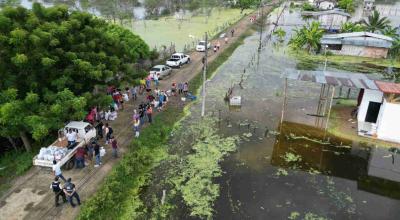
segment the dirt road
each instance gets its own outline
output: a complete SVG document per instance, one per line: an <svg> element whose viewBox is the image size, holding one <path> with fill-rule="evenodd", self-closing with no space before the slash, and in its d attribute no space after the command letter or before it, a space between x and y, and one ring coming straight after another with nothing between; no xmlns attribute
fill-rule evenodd
<svg viewBox="0 0 400 220"><path fill-rule="evenodd" d="M67 203L58 207L54 207L54 194L49 188L53 178L51 170L42 168L34 167L26 174L16 179L11 188L0 198L0 219L5 219L9 220L18 219L75 219L79 212L79 207L71 208ZM65 177L71 177L73 181L76 185L82 201L94 194L114 165L119 160L111 158L111 151L110 146L106 146L101 142L106 148L107 153L103 160L103 165L95 169L92 164L82 169L74 169L62 172ZM126 106L125 110L119 111L117 120L110 123L114 130L116 138L120 145L121 156L134 137L130 120L134 109L140 101L128 102ZM174 70L170 76L161 82L159 87L164 90L169 89L172 82L188 82L202 70L202 61L203 53L195 52L190 54L192 62L178 70ZM229 29L227 35L229 39L228 45L224 43L223 39L219 39L221 44L221 49L216 53L209 51L209 62L211 62L223 51L242 34L251 26L250 19L246 17L234 25L235 33L233 38ZM138 100L145 99L142 95ZM212 41L213 46L216 41Z"/></svg>

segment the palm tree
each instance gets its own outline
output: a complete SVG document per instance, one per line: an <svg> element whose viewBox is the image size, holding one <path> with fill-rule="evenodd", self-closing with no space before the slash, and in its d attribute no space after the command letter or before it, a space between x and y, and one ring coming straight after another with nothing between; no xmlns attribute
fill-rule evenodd
<svg viewBox="0 0 400 220"><path fill-rule="evenodd" d="M386 27L382 32L382 34L389 37L396 38L400 35L397 34L398 28L396 28L398 27L394 28L390 26Z"/></svg>
<svg viewBox="0 0 400 220"><path fill-rule="evenodd" d="M389 52L391 56L391 57L396 58L394 57L399 57L400 53L400 37L397 36L394 40L392 44L392 46Z"/></svg>
<svg viewBox="0 0 400 220"><path fill-rule="evenodd" d="M319 22L314 21L310 24L304 25L301 29L297 29L296 28L294 37L290 40L289 44L293 47L297 49L306 48L309 53L312 49L317 50L319 47L320 41L323 35L324 31L320 26Z"/></svg>
<svg viewBox="0 0 400 220"><path fill-rule="evenodd" d="M390 22L387 17L382 17L381 19L379 12L375 10L372 15L368 16L368 18L367 20L365 19L362 21L361 22L365 27L367 31L374 33L376 32L374 31L382 31L387 27L388 27Z"/></svg>

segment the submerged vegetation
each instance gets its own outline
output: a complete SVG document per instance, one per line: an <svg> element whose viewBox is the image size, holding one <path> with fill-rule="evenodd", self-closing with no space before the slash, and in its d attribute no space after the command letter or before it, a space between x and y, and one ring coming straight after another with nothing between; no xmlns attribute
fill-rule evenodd
<svg viewBox="0 0 400 220"><path fill-rule="evenodd" d="M236 143L239 137L231 137L223 138L217 134L215 119L209 118L203 118L201 121L186 125L178 131L183 133L177 137L182 140L193 140L193 142L175 146L179 148L187 148L186 144L189 144L194 153L181 158L181 164L176 173L178 175L171 177L174 184L174 188L178 190L183 199L185 204L189 207L191 211L190 215L205 218L211 218L213 214L213 203L219 195L219 188L218 184L213 183L214 178L223 174L219 164L228 153L236 150Z"/></svg>

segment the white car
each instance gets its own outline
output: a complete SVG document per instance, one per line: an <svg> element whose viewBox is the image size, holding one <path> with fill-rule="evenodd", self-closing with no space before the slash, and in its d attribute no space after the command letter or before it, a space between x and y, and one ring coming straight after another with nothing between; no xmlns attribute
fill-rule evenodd
<svg viewBox="0 0 400 220"><path fill-rule="evenodd" d="M170 74L171 74L172 70L169 66L163 65L155 65L150 71L150 77L153 78L154 78L155 73L158 77L158 79L161 79Z"/></svg>
<svg viewBox="0 0 400 220"><path fill-rule="evenodd" d="M199 42L196 47L196 51L200 52L204 52L205 50L205 46L206 42L204 41L199 41ZM211 44L209 41L207 44L207 48L209 49L211 48Z"/></svg>
<svg viewBox="0 0 400 220"><path fill-rule="evenodd" d="M166 61L166 65L170 67L179 67L179 68L184 64L190 63L190 56L186 55L182 53L174 53L169 60Z"/></svg>

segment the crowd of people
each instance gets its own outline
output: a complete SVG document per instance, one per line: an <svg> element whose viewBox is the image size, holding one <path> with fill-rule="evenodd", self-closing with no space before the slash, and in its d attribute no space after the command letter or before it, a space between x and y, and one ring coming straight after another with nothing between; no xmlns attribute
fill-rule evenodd
<svg viewBox="0 0 400 220"><path fill-rule="evenodd" d="M112 102L107 109L101 109L98 107L92 107L84 120L95 126L97 134L97 140L90 143L83 147L78 148L75 155L75 160L76 168L83 168L88 164L94 162L94 168L99 167L102 163L101 157L105 154L104 150L97 142L105 138L105 145L111 145L112 155L116 159L118 156L118 143L113 134L113 128L105 121L113 121L117 119L118 115L118 111L126 109L124 105L130 101L136 102L140 94L143 98L138 106L133 111L132 122L135 139L139 137L141 128L147 123L152 125L153 121L154 108L159 112L166 108L169 101L169 97L180 96L182 101L189 99L194 100L196 97L189 93L189 82L173 82L169 89L165 90L159 89L159 79L157 75L153 75L139 81L139 85L131 87L127 87L123 90L110 85L106 91L108 95L112 97ZM54 180L50 186L55 195L55 205L59 207L59 200L61 196L64 203L68 201L72 207L76 206L73 200L75 198L79 206L81 204L80 197L76 190L76 186L72 182L71 178L65 179L62 173L61 169L56 160L53 160L53 168ZM66 135L69 146L75 145L78 137L77 131L69 130ZM221 45L219 39L214 46L214 52L219 51ZM226 35L224 38L225 44L229 43ZM231 35L233 38L235 30L231 29ZM65 182L62 186L60 179ZM202 63L205 62L203 57Z"/></svg>

